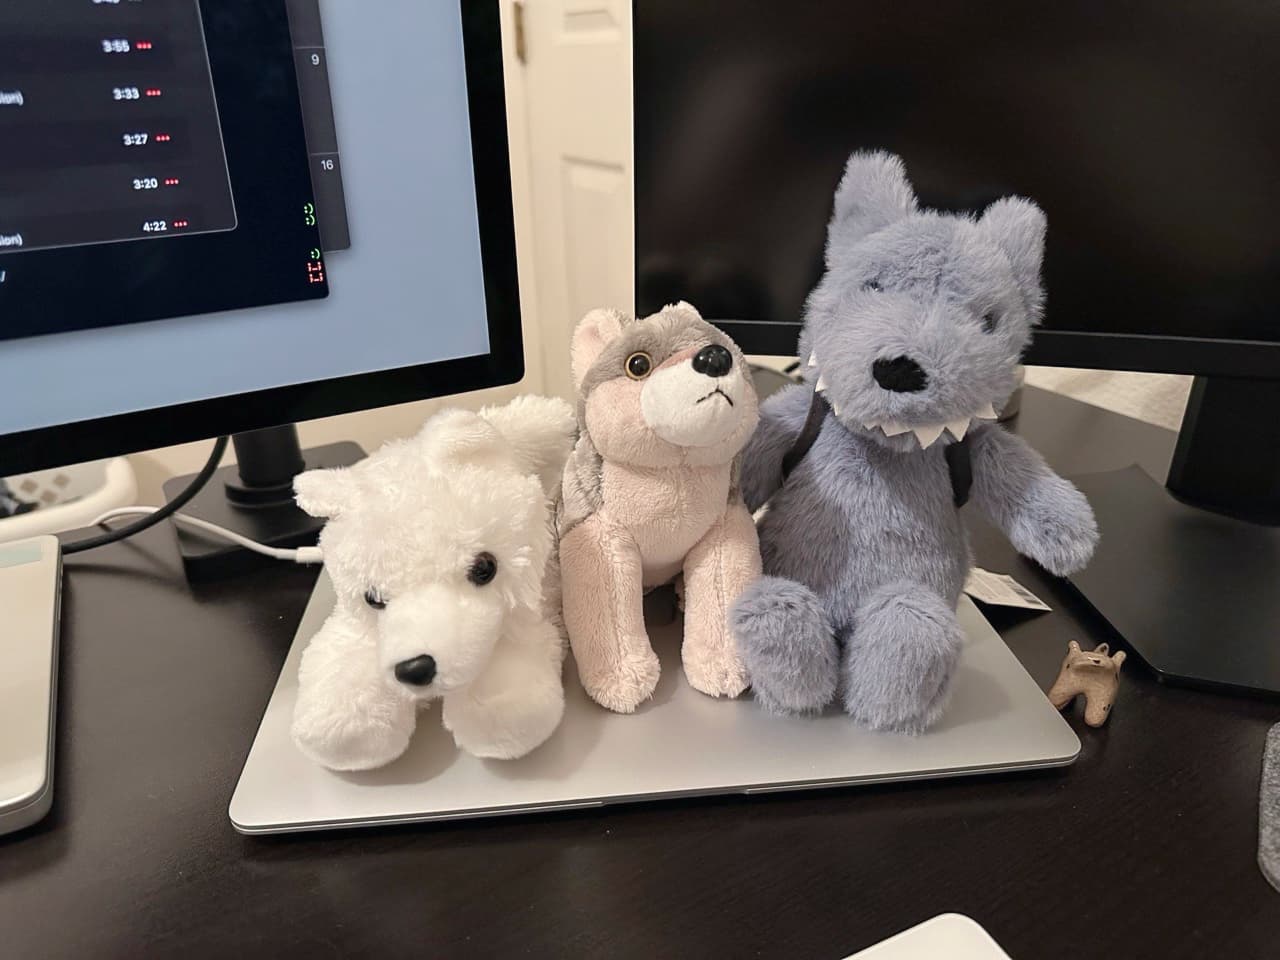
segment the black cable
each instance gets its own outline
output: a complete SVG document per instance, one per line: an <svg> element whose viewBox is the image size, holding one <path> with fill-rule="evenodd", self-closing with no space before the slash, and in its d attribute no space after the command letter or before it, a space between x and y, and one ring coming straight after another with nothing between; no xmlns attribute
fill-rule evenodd
<svg viewBox="0 0 1280 960"><path fill-rule="evenodd" d="M61 551L64 556L93 549L131 537L163 521L178 511L195 497L214 475L227 449L229 436L222 436L217 439L209 458L200 471L179 495L151 514L135 522L97 536L61 545Z"/></svg>

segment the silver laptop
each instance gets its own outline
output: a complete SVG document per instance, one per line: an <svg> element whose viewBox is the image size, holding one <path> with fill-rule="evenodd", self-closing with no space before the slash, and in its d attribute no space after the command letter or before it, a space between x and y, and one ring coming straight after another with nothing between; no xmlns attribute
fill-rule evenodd
<svg viewBox="0 0 1280 960"><path fill-rule="evenodd" d="M417 732L407 753L383 770L337 774L313 764L296 749L289 735L301 652L333 606L332 586L322 573L267 708L230 805L230 817L237 830L251 834L317 830L584 808L670 797L797 790L1063 766L1075 761L1080 741L972 603L963 597L958 613L967 635L950 707L939 727L919 737L868 732L834 709L819 717L781 718L765 714L749 695L736 701L711 699L687 686L679 661L679 621L661 614L662 597L649 604L650 635L663 664L662 679L652 700L631 716L612 714L591 701L578 683L571 658L565 667L567 711L561 727L546 744L518 761L483 761L459 751L440 723L438 706L420 713Z"/></svg>

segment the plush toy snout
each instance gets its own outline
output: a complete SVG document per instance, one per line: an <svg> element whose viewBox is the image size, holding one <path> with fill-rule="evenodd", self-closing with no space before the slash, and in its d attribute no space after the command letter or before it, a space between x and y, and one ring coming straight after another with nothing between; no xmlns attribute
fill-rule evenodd
<svg viewBox="0 0 1280 960"><path fill-rule="evenodd" d="M749 415L743 402L747 387L744 371L735 362L731 352L718 343L685 350L661 365L645 382L641 390L640 407L644 421L662 440L680 447L710 447L722 442L740 428L744 416Z"/></svg>
<svg viewBox="0 0 1280 960"><path fill-rule="evenodd" d="M433 583L389 601L383 610L375 611L378 657L385 681L416 700L431 700L473 682L491 658L504 622L504 612L498 597L469 596L445 585Z"/></svg>

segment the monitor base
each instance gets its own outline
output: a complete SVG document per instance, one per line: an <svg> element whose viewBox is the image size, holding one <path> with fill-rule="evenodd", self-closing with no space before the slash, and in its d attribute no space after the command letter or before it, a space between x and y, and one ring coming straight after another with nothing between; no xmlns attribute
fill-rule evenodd
<svg viewBox="0 0 1280 960"><path fill-rule="evenodd" d="M1250 523L1184 504L1136 465L1127 469L1072 478L1094 506L1102 536L1096 555L1085 571L1070 578L1073 585L1161 681L1235 694L1280 696L1280 647L1276 633L1280 609L1280 528Z"/></svg>
<svg viewBox="0 0 1280 960"><path fill-rule="evenodd" d="M289 426L235 437L239 464L221 468L182 512L225 527L265 545L286 548L314 545L325 521L303 513L292 500L292 477L303 470L349 466L364 458L366 452L355 442L340 442L297 451L296 458L288 449L291 442L296 450L296 428ZM238 575L279 561L188 529L174 527L188 582L198 582ZM190 476L172 478L163 485L166 500L174 499L191 481Z"/></svg>

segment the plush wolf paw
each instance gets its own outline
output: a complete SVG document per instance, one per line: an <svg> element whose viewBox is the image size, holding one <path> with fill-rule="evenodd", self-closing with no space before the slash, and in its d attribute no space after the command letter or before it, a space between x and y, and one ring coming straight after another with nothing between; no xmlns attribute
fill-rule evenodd
<svg viewBox="0 0 1280 960"><path fill-rule="evenodd" d="M820 599L805 586L785 579L765 576L760 578L742 594L732 609L731 624L756 698L766 710L780 714L814 713L821 710L835 697L840 655Z"/></svg>
<svg viewBox="0 0 1280 960"><path fill-rule="evenodd" d="M847 639L843 667L843 695L845 711L855 720L871 729L919 734L934 724L944 709L963 642L963 633L954 613L939 595L916 583L898 583L877 588L858 609L854 628Z"/></svg>
<svg viewBox="0 0 1280 960"><path fill-rule="evenodd" d="M1091 558L1100 537L1092 509L1083 494L1067 481L1054 476L1051 483L1046 483L1036 500L1028 504L1012 525L1010 541L1019 552L1031 558L1056 576L1066 576L1084 568Z"/></svg>
<svg viewBox="0 0 1280 960"><path fill-rule="evenodd" d="M747 671L741 660L732 651L722 651L717 655L695 655L696 651L689 651L687 639L683 657L685 675L690 685L700 692L713 697L736 697L745 691L749 684Z"/></svg>
<svg viewBox="0 0 1280 960"><path fill-rule="evenodd" d="M606 667L588 670L583 669L583 660L579 659L580 676L584 687L593 700L610 710L620 713L632 713L645 701L651 697L657 686L661 670L658 658L653 652L647 637L631 638L622 644L616 659Z"/></svg>

